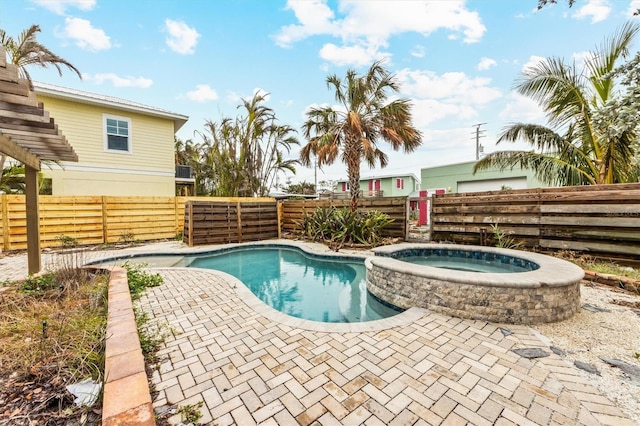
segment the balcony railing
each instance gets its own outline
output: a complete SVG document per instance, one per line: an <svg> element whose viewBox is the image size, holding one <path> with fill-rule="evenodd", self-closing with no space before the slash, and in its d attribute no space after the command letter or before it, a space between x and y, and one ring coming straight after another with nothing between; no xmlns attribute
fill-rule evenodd
<svg viewBox="0 0 640 426"><path fill-rule="evenodd" d="M327 199L349 199L351 196L350 192L345 192L321 193L318 198ZM365 190L367 191L361 191L361 197L366 198L377 198L384 197L382 190L375 191L371 191Z"/></svg>

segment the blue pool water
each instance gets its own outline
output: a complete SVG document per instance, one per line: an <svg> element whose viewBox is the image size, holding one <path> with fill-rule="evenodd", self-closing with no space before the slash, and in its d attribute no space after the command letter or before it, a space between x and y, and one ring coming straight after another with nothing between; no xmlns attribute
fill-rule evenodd
<svg viewBox="0 0 640 426"><path fill-rule="evenodd" d="M189 266L223 271L241 280L257 297L270 306L279 311L292 316L309 320L332 323L339 322L362 322L385 318L398 314L399 311L380 303L366 290L366 271L362 260L331 259L327 257L310 256L297 249L270 247L263 248L244 248L190 258L185 263Z"/></svg>
<svg viewBox="0 0 640 426"><path fill-rule="evenodd" d="M430 248L418 248L410 249L400 250L387 255L402 261L415 264L447 269L481 273L506 273L525 272L538 269L539 265L531 261L516 257L502 254L482 251L466 250L462 249L458 250Z"/></svg>

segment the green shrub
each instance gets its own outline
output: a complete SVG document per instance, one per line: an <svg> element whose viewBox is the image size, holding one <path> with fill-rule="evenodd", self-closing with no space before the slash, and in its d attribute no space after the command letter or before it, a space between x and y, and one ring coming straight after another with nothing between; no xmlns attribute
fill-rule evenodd
<svg viewBox="0 0 640 426"><path fill-rule="evenodd" d="M381 231L393 221L388 215L377 211L357 211L353 212L347 207L338 209L332 206L327 208L316 208L311 214L305 213L302 220L298 226L304 237L314 241L323 241L340 246L351 243L361 244L369 246L376 246L382 239Z"/></svg>
<svg viewBox="0 0 640 426"><path fill-rule="evenodd" d="M509 236L496 224L491 225L494 243L496 247L501 248L514 249L518 249L522 247L522 242L517 242L514 238Z"/></svg>
<svg viewBox="0 0 640 426"><path fill-rule="evenodd" d="M127 275L128 283L132 299L135 300L139 299L146 288L151 287L156 287L162 284L163 278L157 273L153 274L146 271L143 269L149 265L143 264L131 264L127 261L122 265L127 271Z"/></svg>

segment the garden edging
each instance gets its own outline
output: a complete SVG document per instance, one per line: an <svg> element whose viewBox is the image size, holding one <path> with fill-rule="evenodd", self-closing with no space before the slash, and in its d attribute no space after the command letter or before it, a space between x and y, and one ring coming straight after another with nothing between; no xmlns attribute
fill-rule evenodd
<svg viewBox="0 0 640 426"><path fill-rule="evenodd" d="M140 344L131 296L129 289L126 269L119 267L111 267L108 294L108 310L106 334L105 369L105 374L102 415L102 426L123 425L156 425L155 418L145 367L145 363Z"/></svg>

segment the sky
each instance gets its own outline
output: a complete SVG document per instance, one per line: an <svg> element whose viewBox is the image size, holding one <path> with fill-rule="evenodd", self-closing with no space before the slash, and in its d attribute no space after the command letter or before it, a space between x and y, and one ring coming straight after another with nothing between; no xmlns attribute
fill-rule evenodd
<svg viewBox="0 0 640 426"><path fill-rule="evenodd" d="M33 23L42 27L37 40L78 68L84 74L82 79L66 68L60 77L55 69L29 68L33 80L134 101L189 116L187 124L176 134L181 139L199 142L206 122L239 115L238 105L258 91L268 94L266 105L274 110L279 122L294 127L302 147L306 142L300 129L311 106L336 105L333 92L327 89L326 78L334 74L343 78L349 68L363 74L375 60L381 60L400 85L400 92L390 97L407 97L412 103L413 124L422 132L422 146L411 154L396 152L383 140L378 145L389 157L388 167L372 169L362 164L361 177L412 173L419 177L422 168L476 160L476 125L482 122L479 142L486 153L499 150L527 148L521 144L495 145L499 132L511 122L546 123L544 115L536 103L512 90L524 69L547 57L559 57L580 66L584 57L616 33L625 22L640 19L632 14L640 5L640 0L577 0L571 9L565 0L537 11L538 0L406 0L303 0L214 0L0 0L0 27L15 38ZM297 166L297 174L280 175L279 183L346 179L346 167L340 162L318 169ZM296 146L288 156L297 158L299 150ZM636 42L632 54L640 47Z"/></svg>

